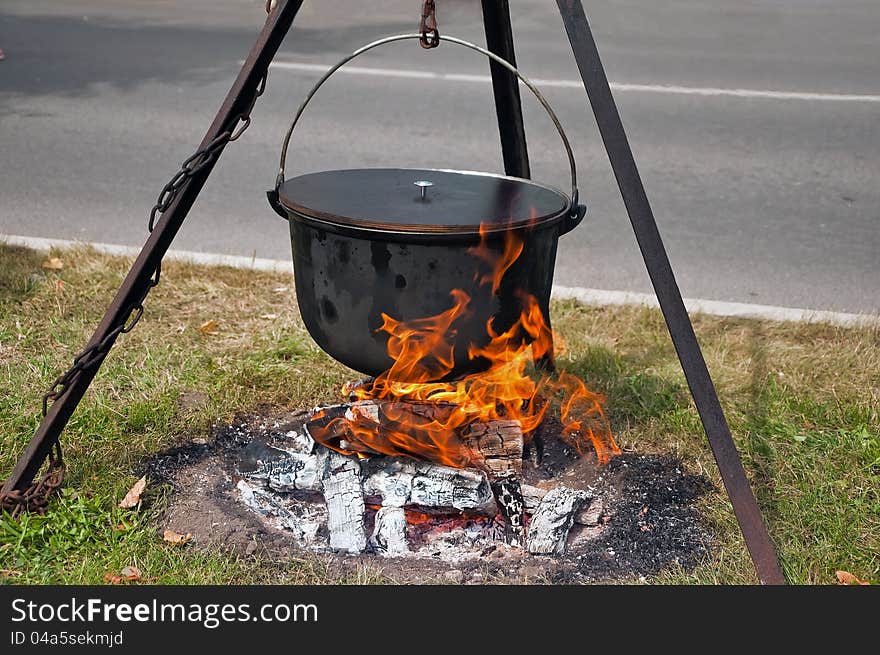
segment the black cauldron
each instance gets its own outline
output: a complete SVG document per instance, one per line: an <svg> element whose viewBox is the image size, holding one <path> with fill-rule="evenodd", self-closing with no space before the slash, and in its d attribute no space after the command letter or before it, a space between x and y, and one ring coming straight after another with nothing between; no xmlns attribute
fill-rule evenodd
<svg viewBox="0 0 880 655"><path fill-rule="evenodd" d="M420 35L399 35L368 44L335 66L319 81L300 108L286 136L276 188L268 193L271 206L289 221L297 299L305 325L317 344L335 359L353 369L375 377L393 364L387 352L387 334L381 330L383 313L402 322L437 315L453 306L452 289L462 289L470 298L466 314L455 322L454 368L447 377L454 377L477 370L486 363L468 358L468 345L488 343L487 321L491 320L493 332L506 331L519 317L527 294L536 298L549 326L549 304L558 238L581 222L586 208L577 204L576 175L570 146L551 108L533 85L505 61L478 46L446 36L441 39L480 51L515 73L537 96L558 128L569 157L572 176L572 194L524 179L472 171L391 168L336 170L311 173L284 180L286 151L294 126L316 90L339 67L362 52L390 41L416 38ZM481 281L487 266L469 250L479 244L501 255L511 232L524 244L521 254L505 273L496 291Z"/></svg>

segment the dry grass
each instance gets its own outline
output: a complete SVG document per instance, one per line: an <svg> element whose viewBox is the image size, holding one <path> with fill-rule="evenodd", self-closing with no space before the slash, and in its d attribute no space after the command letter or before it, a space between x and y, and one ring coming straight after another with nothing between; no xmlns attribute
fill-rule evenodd
<svg viewBox="0 0 880 655"><path fill-rule="evenodd" d="M150 516L142 516L122 540L114 529L115 503L132 481L131 469L151 453L204 434L211 423L267 405L297 408L337 399L339 384L355 375L323 354L307 335L295 307L290 276L168 263L138 328L120 339L64 434L64 445L70 468L67 488L78 492L54 508L56 519L86 516L96 535L82 542L57 537L52 558L39 555L54 522L38 522L24 535L9 520L0 524L0 568L18 572L13 581L48 582L99 582L104 574L135 562L158 582L286 581L291 582L376 582L371 571L341 574L312 561L276 563L237 560L227 555L166 548L154 536ZM748 471L791 581L802 583L833 583L835 569L847 569L863 578L880 579L880 420L880 332L876 329L842 329L823 325L777 324L699 316L694 324ZM46 255L0 244L0 472L7 472L39 421L39 397L87 339L130 264L83 249L56 253L66 264L59 272L39 268ZM636 308L590 308L563 301L554 305L554 326L568 343L560 364L609 396L609 410L619 441L627 449L677 453L692 469L704 471L721 489L717 472L659 312ZM668 571L658 578L659 583L751 582L755 580L727 500L720 492L703 500L705 514L718 535L711 557L692 572ZM205 335L197 329L209 320L217 321L217 335Z"/></svg>

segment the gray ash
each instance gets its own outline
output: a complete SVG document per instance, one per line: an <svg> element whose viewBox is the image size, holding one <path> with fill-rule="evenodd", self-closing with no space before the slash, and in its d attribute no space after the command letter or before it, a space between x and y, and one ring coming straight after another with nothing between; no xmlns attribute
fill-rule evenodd
<svg viewBox="0 0 880 655"><path fill-rule="evenodd" d="M712 535L702 523L694 502L714 488L704 476L687 473L680 461L670 456L625 454L615 458L606 466L602 481L595 489L601 494L617 494L614 510L603 533L595 539L588 541L576 556L576 573L560 572L552 578L555 582L612 580L634 576L649 576L657 573L670 564L678 564L686 570L692 569L707 552Z"/></svg>

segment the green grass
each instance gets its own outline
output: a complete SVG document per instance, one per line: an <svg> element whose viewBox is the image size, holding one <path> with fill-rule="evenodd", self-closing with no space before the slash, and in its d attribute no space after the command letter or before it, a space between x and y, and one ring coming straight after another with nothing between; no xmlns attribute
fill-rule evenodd
<svg viewBox="0 0 880 655"><path fill-rule="evenodd" d="M118 342L62 436L68 469L64 494L45 517L0 518L0 581L15 583L99 583L129 564L139 567L145 581L160 583L357 583L386 581L369 567L337 568L317 558L270 561L195 548L167 546L157 534L157 518L167 502L165 489L150 487L140 511L119 510L117 503L134 480L132 470L152 453L205 435L211 423L266 406L300 408L337 399L341 383L355 375L323 354L309 338L296 311L290 276L170 263L163 268L163 283L150 294L142 323ZM839 568L875 582L880 581L880 332L876 329L846 329L820 325L776 324L698 316L694 323L745 464L790 581L797 583L832 583ZM0 474L6 474L38 424L40 396L85 343L130 264L83 249L56 253L66 264L61 271L42 271L43 254L0 244ZM608 410L620 445L644 452L673 452L691 469L705 472L721 490L720 480L660 314L653 310L634 308L591 308L561 301L553 306L554 325L568 345L559 363L608 396ZM663 583L750 583L756 581L724 492L706 495L701 509L717 535L710 556L693 571L668 570L651 581ZM209 319L219 322L218 335L202 335L197 328Z"/></svg>

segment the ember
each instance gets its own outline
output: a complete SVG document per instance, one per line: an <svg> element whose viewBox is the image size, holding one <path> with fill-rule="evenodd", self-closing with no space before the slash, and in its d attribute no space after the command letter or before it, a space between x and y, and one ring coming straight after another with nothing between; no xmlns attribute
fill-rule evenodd
<svg viewBox="0 0 880 655"><path fill-rule="evenodd" d="M466 315L472 298L460 288L451 290L452 307L437 315L403 322L383 313L381 330L388 334L387 349L394 364L373 381L342 390L352 399L371 402L355 403L340 417L325 409L315 415L308 428L315 440L343 454L375 454L408 456L459 468L478 465L468 435L475 425L503 421L516 421L527 444L550 406L547 400L561 395L560 415L563 426L561 437L582 456L593 450L602 464L619 452L602 407L605 398L588 390L581 380L565 372L554 379L547 374L536 380L527 370L532 359L538 360L563 343L550 330L534 295L519 292L522 312L509 329L497 331L494 318L486 323L487 344L468 344L469 359L486 361L485 369L448 382L444 379L453 371L457 320ZM476 276L486 293L497 293L505 274L522 252L523 240L520 231L507 230L502 251L491 247L482 228L481 244L468 250L481 264Z"/></svg>

